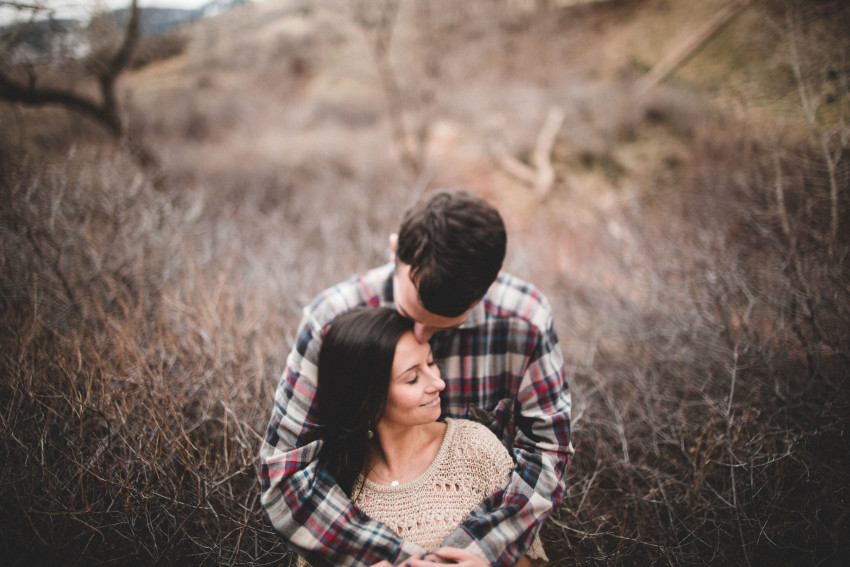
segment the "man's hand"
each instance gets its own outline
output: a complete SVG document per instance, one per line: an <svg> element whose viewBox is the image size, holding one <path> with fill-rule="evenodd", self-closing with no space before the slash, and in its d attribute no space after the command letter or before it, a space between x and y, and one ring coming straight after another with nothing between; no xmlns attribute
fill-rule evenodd
<svg viewBox="0 0 850 567"><path fill-rule="evenodd" d="M489 567L487 562L486 562L472 552L462 549L449 547L443 547L434 550L430 553L421 557L411 558L400 564L400 567L430 567L434 564L453 564L462 567Z"/></svg>

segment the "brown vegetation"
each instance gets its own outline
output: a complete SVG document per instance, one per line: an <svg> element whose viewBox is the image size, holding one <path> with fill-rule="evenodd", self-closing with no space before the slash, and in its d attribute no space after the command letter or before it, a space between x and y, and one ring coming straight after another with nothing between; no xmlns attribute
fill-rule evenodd
<svg viewBox="0 0 850 567"><path fill-rule="evenodd" d="M426 188L461 184L490 198L504 212L509 231L508 270L537 283L553 303L573 389L575 458L564 503L542 533L554 565L617 564L844 565L850 553L850 446L846 441L850 328L848 111L847 10L840 2L754 2L664 83L638 97L636 79L725 2L606 2L565 6L558 2L443 2L323 3L268 0L186 28L185 50L132 72L121 85L132 135L158 150L165 178L143 169L123 145L97 136L76 116L0 106L6 134L0 145L0 553L6 564L286 564L293 558L260 512L255 460L276 386L304 304L319 290L386 258L386 241L401 213ZM544 200L499 165L504 155L537 168L544 147L552 180ZM540 132L552 107L563 110L555 138ZM395 11L369 12L378 4Z"/></svg>

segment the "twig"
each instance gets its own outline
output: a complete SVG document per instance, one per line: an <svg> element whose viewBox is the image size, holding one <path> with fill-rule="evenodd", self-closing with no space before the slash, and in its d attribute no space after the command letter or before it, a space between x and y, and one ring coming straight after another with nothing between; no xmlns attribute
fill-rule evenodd
<svg viewBox="0 0 850 567"><path fill-rule="evenodd" d="M490 150L500 167L517 179L533 187L536 194L542 201L548 195L554 183L555 173L551 163L551 154L553 146L565 117L565 112L561 107L552 106L537 137L531 160L534 167L526 165L509 153L504 143L499 140L490 143Z"/></svg>
<svg viewBox="0 0 850 567"><path fill-rule="evenodd" d="M827 168L830 190L830 220L828 246L828 253L831 258L834 254L834 248L837 240L839 219L839 208L838 197L839 189L836 170L838 158L839 160L844 147L839 146L835 156L830 152L828 134L818 127L816 118L818 109L809 95L803 78L797 46L795 28L790 20L790 11L786 18L789 31L791 55L791 66L795 78L804 116L811 132L818 144Z"/></svg>
<svg viewBox="0 0 850 567"><path fill-rule="evenodd" d="M790 242L792 238L790 225L785 204L783 175L781 163L778 155L774 155L775 166L776 170L776 177L775 190L777 202L778 212L780 219L783 232Z"/></svg>
<svg viewBox="0 0 850 567"><path fill-rule="evenodd" d="M625 434L625 426L622 414L618 409L611 393L601 382L595 371L591 371L589 375L598 386L599 392L609 409L616 422L616 428L620 439L624 464L628 465L630 462L628 440Z"/></svg>
<svg viewBox="0 0 850 567"><path fill-rule="evenodd" d="M731 429L733 418L731 412L737 378L739 351L738 353L739 346L737 342L736 342L733 353L733 357L731 373L730 390L728 397L728 401L725 413L725 416L727 420L727 434L729 429Z"/></svg>
<svg viewBox="0 0 850 567"><path fill-rule="evenodd" d="M564 110L554 105L549 111L545 122L538 135L532 160L537 170L537 177L533 187L539 198L545 198L550 191L554 181L555 175L550 158L553 145L559 131L563 123L565 116Z"/></svg>
<svg viewBox="0 0 850 567"><path fill-rule="evenodd" d="M637 539L619 535L612 532L600 532L598 531L594 533L584 531L573 528L554 518L550 517L551 522L565 530L569 531L586 538L589 537L611 537L619 540L626 541L642 545L659 549L664 549L664 546Z"/></svg>
<svg viewBox="0 0 850 567"><path fill-rule="evenodd" d="M749 0L733 0L717 12L705 25L683 42L667 53L639 82L638 93L641 97L661 82L683 64L708 42L711 37L718 32L749 4Z"/></svg>
<svg viewBox="0 0 850 567"><path fill-rule="evenodd" d="M427 123L423 124L415 136L405 122L404 94L395 71L390 61L390 53L393 32L396 24L399 8L399 0L385 0L380 7L380 19L371 44L372 54L386 98L388 109L388 118L394 144L397 148L402 166L417 177L422 171L425 158L425 149L429 131ZM365 17L355 9L355 16L365 32Z"/></svg>
<svg viewBox="0 0 850 567"><path fill-rule="evenodd" d="M508 152L504 142L500 141L491 142L490 147L491 151L500 167L508 173L519 180L533 186L536 182L537 176L533 169L517 159Z"/></svg>
<svg viewBox="0 0 850 567"><path fill-rule="evenodd" d="M578 506L576 508L575 514L577 517L580 513L583 507L587 497L590 493L593 485L599 472L598 459L597 460L597 466L595 469L593 474L585 487L584 492Z"/></svg>

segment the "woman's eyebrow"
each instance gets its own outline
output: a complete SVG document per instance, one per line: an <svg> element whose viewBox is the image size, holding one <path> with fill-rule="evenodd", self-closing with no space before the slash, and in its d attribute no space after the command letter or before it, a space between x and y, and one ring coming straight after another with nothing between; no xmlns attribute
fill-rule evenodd
<svg viewBox="0 0 850 567"><path fill-rule="evenodd" d="M394 378L398 378L415 369L419 366L419 363L416 363L399 373Z"/></svg>

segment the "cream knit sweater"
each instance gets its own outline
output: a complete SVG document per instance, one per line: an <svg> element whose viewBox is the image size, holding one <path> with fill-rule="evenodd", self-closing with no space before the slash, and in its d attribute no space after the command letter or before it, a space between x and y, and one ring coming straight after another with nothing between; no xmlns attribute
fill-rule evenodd
<svg viewBox="0 0 850 567"><path fill-rule="evenodd" d="M378 484L359 476L353 486L354 504L370 517L385 524L405 539L428 549L440 546L445 540L484 499L504 485L514 465L507 450L493 433L483 425L472 421L447 418L447 430L436 458L424 473L410 482L394 486ZM538 536L526 555L537 564L545 564L546 556ZM302 558L298 565L306 565Z"/></svg>
<svg viewBox="0 0 850 567"><path fill-rule="evenodd" d="M388 526L403 538L427 549L439 546L486 497L503 486L513 466L513 462L507 451L494 434L481 424L464 420L447 419L447 429L438 454L428 469L413 481L396 486L377 484L360 476L353 487L354 502L364 513Z"/></svg>

